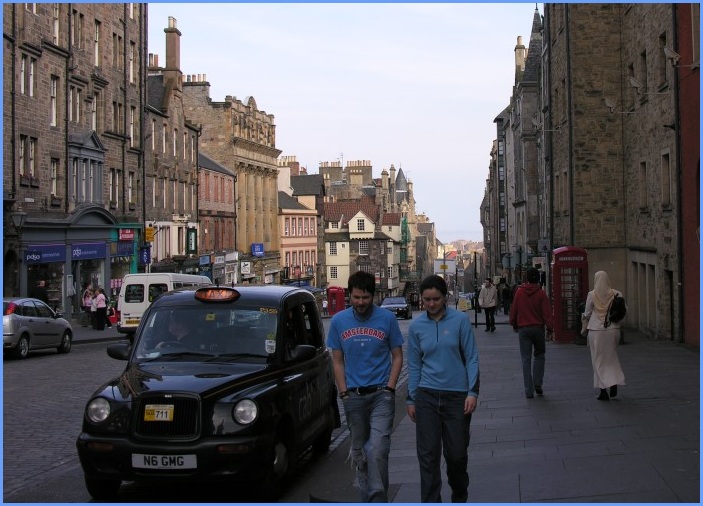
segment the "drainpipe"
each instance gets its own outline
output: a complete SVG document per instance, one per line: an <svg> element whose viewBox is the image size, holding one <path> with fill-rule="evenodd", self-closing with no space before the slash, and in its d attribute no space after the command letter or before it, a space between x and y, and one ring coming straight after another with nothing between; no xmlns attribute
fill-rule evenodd
<svg viewBox="0 0 703 506"><path fill-rule="evenodd" d="M140 39L139 49L139 102L140 106L139 113L139 144L140 152L138 162L142 182L141 187L142 228L141 233L141 245L146 246L145 232L146 224L146 172L145 151L146 147L145 130L146 102L145 104L147 73L143 70L147 67L143 63L144 52L142 48L148 48L148 34L144 28L148 22L148 4L139 3L140 19L139 21L140 25L139 35ZM144 269L147 273L149 265L144 265Z"/></svg>
<svg viewBox="0 0 703 506"><path fill-rule="evenodd" d="M571 53L570 26L570 4L564 4L565 14L565 32L567 68L567 78L566 80L569 84L567 88L567 101L569 124L568 155L569 160L568 164L569 170L569 240L570 245L575 245L575 228L574 205L574 178L573 155L573 117L570 113L572 109L572 92Z"/></svg>
<svg viewBox="0 0 703 506"><path fill-rule="evenodd" d="M16 79L13 77L16 75L17 31L16 10L18 4L12 4L12 59L11 70L13 78L11 80L11 142L12 164L11 189L13 201L17 198L17 174L16 141Z"/></svg>
<svg viewBox="0 0 703 506"><path fill-rule="evenodd" d="M678 315L678 326L679 330L676 341L681 343L685 341L683 333L685 329L684 322L684 307L683 302L684 298L683 281L684 277L682 256L684 251L683 246L683 235L682 231L683 223L682 188L682 176L681 135L679 105L679 72L677 68L672 66L674 77L674 103L676 147L676 161L678 169L676 172L677 178L677 242L679 255L677 261L677 273L678 279L677 283L678 299L677 303ZM674 2L672 5L672 27L674 46L677 50L679 47L677 24L677 6Z"/></svg>
<svg viewBox="0 0 703 506"><path fill-rule="evenodd" d="M70 168L71 166L69 158L69 101L68 99L70 91L69 84L69 76L71 72L71 63L73 59L73 46L71 36L73 28L72 17L72 3L67 4L68 32L68 55L66 59L64 86L64 102L65 106L64 117L64 144L66 175L65 182L66 196L64 206L65 211L68 215L69 211L70 191L71 187L69 174L71 174ZM75 173L72 177L78 177ZM74 199L77 196L73 195Z"/></svg>

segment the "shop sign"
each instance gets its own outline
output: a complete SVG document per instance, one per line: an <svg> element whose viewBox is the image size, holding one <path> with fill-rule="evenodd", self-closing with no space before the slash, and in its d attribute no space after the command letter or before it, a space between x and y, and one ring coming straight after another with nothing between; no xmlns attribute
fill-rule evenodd
<svg viewBox="0 0 703 506"><path fill-rule="evenodd" d="M195 254L197 251L197 228L188 228L186 231L186 242L187 246L186 253L189 254Z"/></svg>
<svg viewBox="0 0 703 506"><path fill-rule="evenodd" d="M209 265L210 263L210 255L203 255L199 257L199 265L202 266Z"/></svg>
<svg viewBox="0 0 703 506"><path fill-rule="evenodd" d="M148 242L154 242L155 231L155 227L145 227L145 241Z"/></svg>
<svg viewBox="0 0 703 506"><path fill-rule="evenodd" d="M222 256L215 256L214 259L214 264L217 265L224 264L225 262L225 258L222 254Z"/></svg>
<svg viewBox="0 0 703 506"><path fill-rule="evenodd" d="M116 242L116 250L113 256L132 256L134 251L134 243L128 242Z"/></svg>
<svg viewBox="0 0 703 506"><path fill-rule="evenodd" d="M251 269L252 265L251 262L241 262L241 274L246 275L247 275L251 274Z"/></svg>
<svg viewBox="0 0 703 506"><path fill-rule="evenodd" d="M135 237L135 230L133 229L119 229L119 233L118 238L121 241L133 241Z"/></svg>
<svg viewBox="0 0 703 506"><path fill-rule="evenodd" d="M142 265L147 265L151 263L150 252L151 248L150 245L146 245L148 246L144 246L140 247L139 252L139 263Z"/></svg>
<svg viewBox="0 0 703 506"><path fill-rule="evenodd" d="M54 244L50 245L29 245L25 251L24 260L27 264L47 263L56 262L63 262L67 259L65 253L66 249L65 244Z"/></svg>
<svg viewBox="0 0 703 506"><path fill-rule="evenodd" d="M105 258L106 254L106 243L79 243L71 245L71 250L72 260L79 260L90 259Z"/></svg>
<svg viewBox="0 0 703 506"><path fill-rule="evenodd" d="M262 243L252 243L251 246L251 250L252 256L259 257L264 257L265 253L264 252L264 244Z"/></svg>

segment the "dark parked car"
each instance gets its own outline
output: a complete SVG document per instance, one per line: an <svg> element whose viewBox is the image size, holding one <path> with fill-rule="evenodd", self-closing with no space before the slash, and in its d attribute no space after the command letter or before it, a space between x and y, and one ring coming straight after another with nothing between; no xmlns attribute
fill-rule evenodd
<svg viewBox="0 0 703 506"><path fill-rule="evenodd" d="M37 299L24 297L7 298L3 298L3 346L4 352L8 352L15 358L26 358L30 350L54 348L60 353L69 353L72 346L73 332L71 324L66 320L60 312L56 312L43 302Z"/></svg>
<svg viewBox="0 0 703 506"><path fill-rule="evenodd" d="M381 303L380 307L387 309L393 312L397 317L401 316L405 319L412 319L412 309L410 305L404 297L385 297Z"/></svg>
<svg viewBox="0 0 703 506"><path fill-rule="evenodd" d="M108 499L117 493L123 480L180 482L184 480L238 482L259 486L263 500L274 500L280 484L294 462L308 448L321 452L328 450L334 428L341 426L331 358L324 345L324 331L314 296L308 290L279 286L245 286L234 288L216 286L175 290L162 295L152 303L139 324L132 344L126 342L109 345L107 352L111 357L128 361L123 374L99 388L88 402L77 446L88 492L96 499Z"/></svg>

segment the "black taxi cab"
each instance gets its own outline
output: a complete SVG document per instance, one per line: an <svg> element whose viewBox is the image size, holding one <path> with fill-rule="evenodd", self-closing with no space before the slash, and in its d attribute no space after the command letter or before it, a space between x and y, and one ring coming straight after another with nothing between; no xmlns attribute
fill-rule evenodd
<svg viewBox="0 0 703 506"><path fill-rule="evenodd" d="M77 447L88 493L97 500L115 497L123 481L243 481L260 486L264 500L272 500L295 459L310 448L321 453L328 449L334 428L341 426L331 358L325 347L323 326L314 296L304 289L280 286L239 286L235 288L214 286L176 290L161 295L148 309L138 327L133 343L114 343L107 348L108 356L127 361L124 372L98 389L87 403Z"/></svg>

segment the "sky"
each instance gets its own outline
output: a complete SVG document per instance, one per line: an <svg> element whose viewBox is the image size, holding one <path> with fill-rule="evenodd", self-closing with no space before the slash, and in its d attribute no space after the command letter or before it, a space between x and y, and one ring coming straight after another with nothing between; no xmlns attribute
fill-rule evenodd
<svg viewBox="0 0 703 506"><path fill-rule="evenodd" d="M159 65L165 65L165 33L169 16L173 16L181 33L181 69L184 74L205 74L210 84L210 99L220 103L229 94L244 102L251 95L260 110L275 116L276 146L284 156L293 156L311 174L317 174L320 161L371 160L374 179L394 164L413 184L417 212L426 214L435 225L437 239L444 243L462 239L482 241L480 212L496 129L494 119L508 106L515 81L515 49L518 35L528 47L536 3L485 3L149 3L149 53L159 54Z"/></svg>

